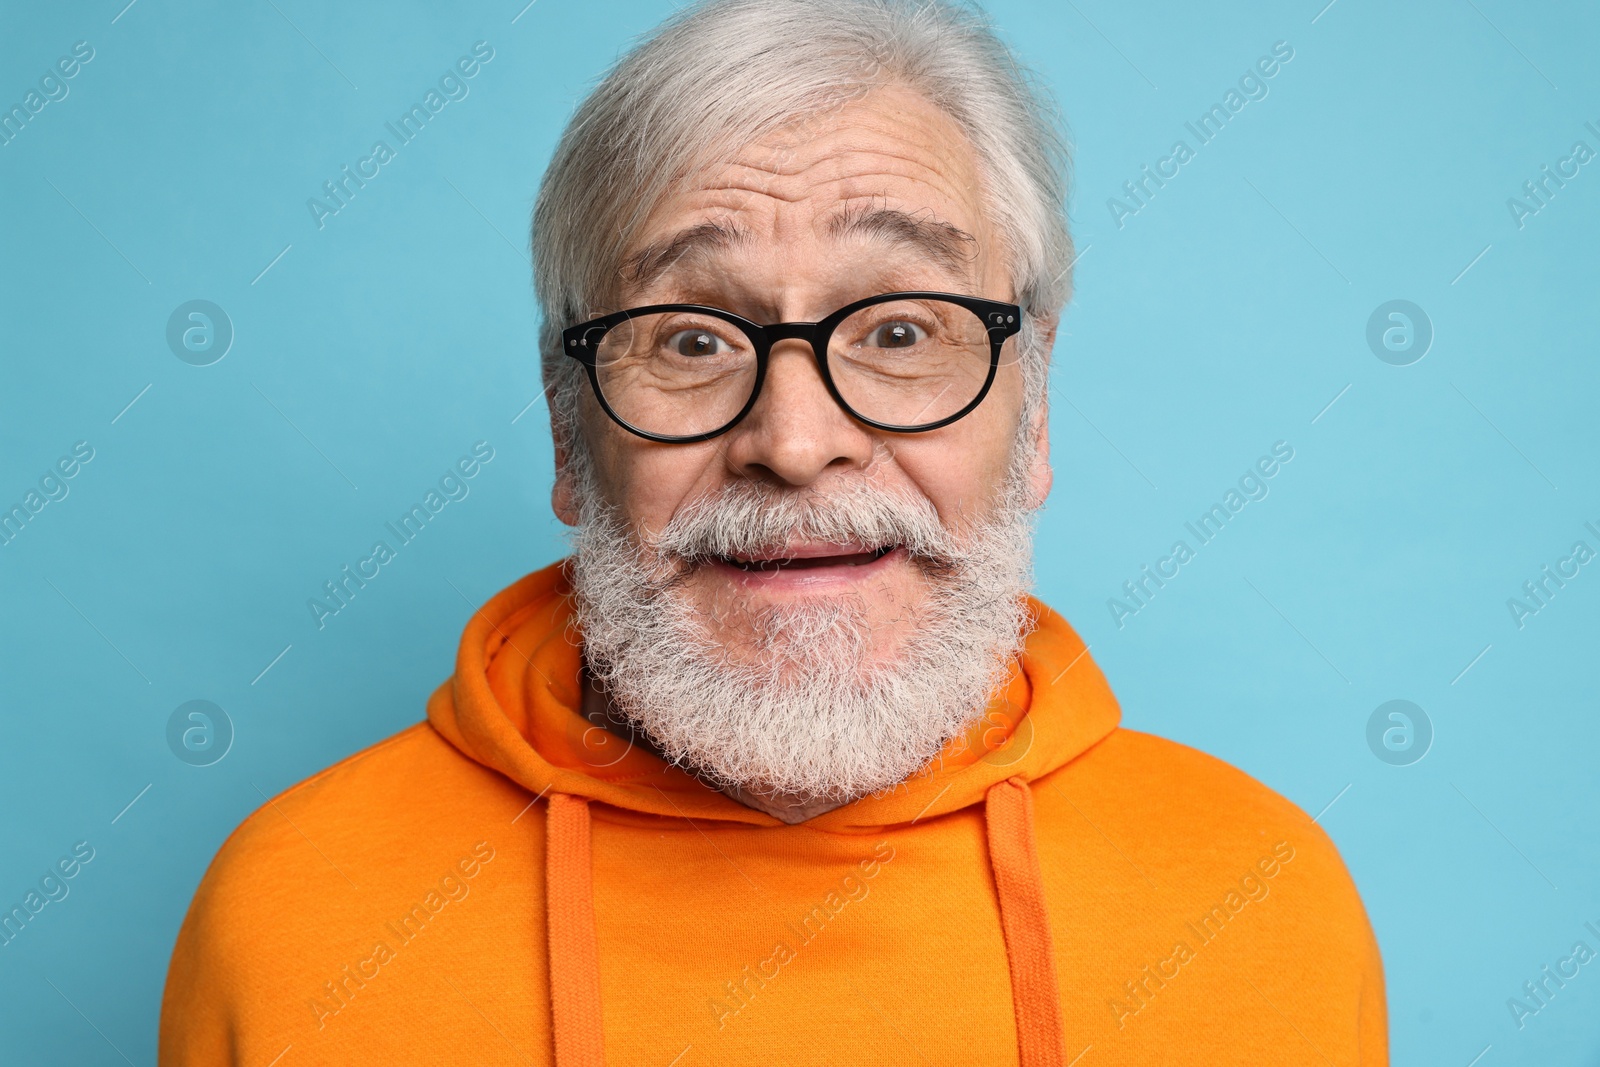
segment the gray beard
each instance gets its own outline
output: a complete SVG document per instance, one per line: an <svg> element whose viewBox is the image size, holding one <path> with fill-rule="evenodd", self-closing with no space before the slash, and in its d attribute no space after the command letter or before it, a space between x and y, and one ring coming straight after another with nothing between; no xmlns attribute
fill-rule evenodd
<svg viewBox="0 0 1600 1067"><path fill-rule="evenodd" d="M866 475L818 493L740 481L683 509L653 538L643 539L602 502L586 460L576 460L580 515L571 574L587 669L606 691L616 713L645 735L668 760L721 789L839 803L891 788L919 770L980 717L1009 671L1033 622L1024 596L1031 583L1033 519L1024 467L1016 461L988 516L957 535L943 528L930 501L874 487ZM886 662L875 653L868 606L857 596L758 609L738 604L711 617L683 588L694 567L706 560L739 552L759 554L792 539L902 545L924 577L924 603L905 606L899 646ZM749 651L736 655L719 635L736 630Z"/></svg>

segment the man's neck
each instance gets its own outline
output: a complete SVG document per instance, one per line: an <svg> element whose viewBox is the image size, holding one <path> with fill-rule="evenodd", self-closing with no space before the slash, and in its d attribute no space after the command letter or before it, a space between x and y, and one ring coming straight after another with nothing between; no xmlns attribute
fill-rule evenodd
<svg viewBox="0 0 1600 1067"><path fill-rule="evenodd" d="M757 793L734 786L720 788L726 795L750 808L763 812L788 824L797 824L842 806L844 802L814 799L808 800L791 795L778 793ZM585 671L581 714L592 724L602 727L619 737L665 760L666 756L641 732L618 713L602 686Z"/></svg>
<svg viewBox="0 0 1600 1067"><path fill-rule="evenodd" d="M746 806L761 811L789 824L797 824L842 806L843 802L827 800L814 800L806 801L792 796L781 794L762 795L748 792L735 787L727 787L721 791Z"/></svg>

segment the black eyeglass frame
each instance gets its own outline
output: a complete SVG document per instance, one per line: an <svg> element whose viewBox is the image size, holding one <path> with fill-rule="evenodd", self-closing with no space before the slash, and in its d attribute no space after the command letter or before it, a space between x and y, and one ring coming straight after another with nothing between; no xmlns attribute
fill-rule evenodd
<svg viewBox="0 0 1600 1067"><path fill-rule="evenodd" d="M920 433L946 426L968 415L984 400L996 377L1004 342L1021 330L1022 312L1019 305L963 295L928 291L910 291L875 295L849 304L817 322L795 322L760 325L723 309L696 304L659 304L624 310L569 327L562 332L564 353L584 365L597 401L611 419L626 430L644 439L664 443L694 443L709 440L728 432L750 413L762 391L771 348L779 340L800 339L809 342L821 377L832 399L851 417L878 430L897 433ZM862 416L842 397L832 377L826 356L833 331L853 313L876 304L909 299L938 299L961 306L978 316L987 329L991 350L990 363L984 383L974 398L957 412L931 423L908 426L889 424ZM738 327L751 341L757 360L755 381L746 404L731 420L713 431L683 435L656 434L631 425L610 406L598 379L595 351L607 331L637 316L665 312L690 312L717 318Z"/></svg>

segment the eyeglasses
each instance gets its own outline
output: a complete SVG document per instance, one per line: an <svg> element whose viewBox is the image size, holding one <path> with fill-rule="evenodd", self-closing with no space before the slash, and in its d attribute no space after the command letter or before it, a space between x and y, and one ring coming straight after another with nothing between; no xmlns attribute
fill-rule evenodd
<svg viewBox="0 0 1600 1067"><path fill-rule="evenodd" d="M902 292L875 296L851 303L818 322L759 325L723 309L691 304L653 305L622 311L570 327L562 333L565 353L583 364L601 406L616 423L642 438L671 444L704 441L727 432L754 407L766 375L771 348L777 341L794 338L809 342L828 393L850 416L876 429L900 433L923 432L950 424L970 413L984 399L996 376L1005 340L1020 331L1022 314L1018 305L946 293Z"/></svg>

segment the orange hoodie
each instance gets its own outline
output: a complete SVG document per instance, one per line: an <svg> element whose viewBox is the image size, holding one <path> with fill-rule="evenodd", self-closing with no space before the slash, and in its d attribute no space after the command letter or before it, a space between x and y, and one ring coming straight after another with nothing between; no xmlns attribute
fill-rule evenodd
<svg viewBox="0 0 1600 1067"><path fill-rule="evenodd" d="M1109 687L1068 624L1045 606L1010 685L971 732L904 785L792 826L742 805L583 719L567 589L559 565L527 576L491 600L465 628L454 678L432 695L426 720L288 790L251 815L225 843L199 887L174 949L160 1024L160 1064L295 1067L306 1064L467 1062L544 1065L859 1064L1385 1064L1388 1057L1380 956L1358 897L1332 843L1300 810L1245 775L1199 752L1123 728Z"/></svg>

